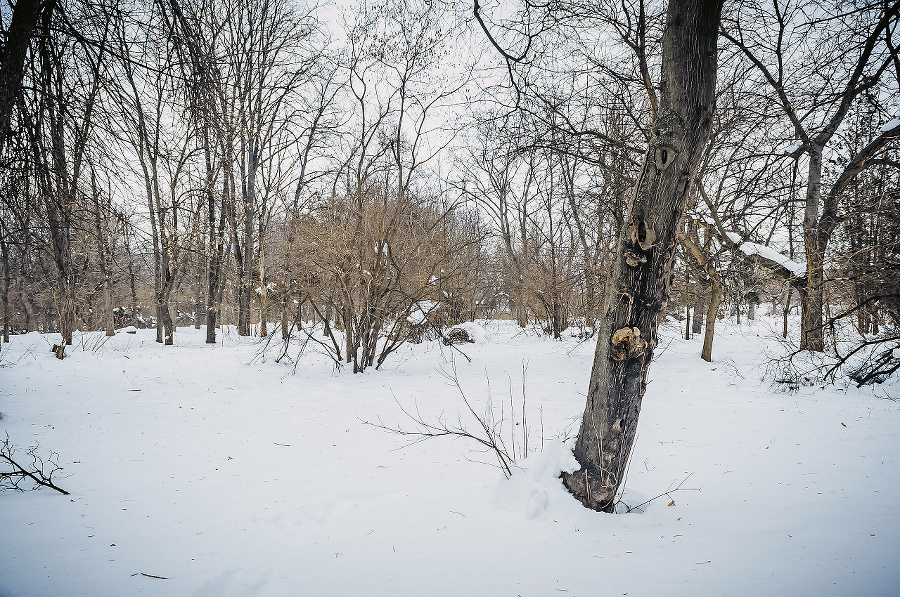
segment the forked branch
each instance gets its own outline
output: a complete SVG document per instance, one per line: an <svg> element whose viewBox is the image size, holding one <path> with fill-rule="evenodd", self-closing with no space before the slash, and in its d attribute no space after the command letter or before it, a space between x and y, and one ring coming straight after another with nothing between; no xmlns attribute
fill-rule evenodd
<svg viewBox="0 0 900 597"><path fill-rule="evenodd" d="M0 450L0 462L12 467L11 470L0 470L0 490L11 489L21 491L25 490L21 485L29 480L35 483L33 489L48 487L68 496L69 493L55 484L53 480L53 475L62 469L57 462L58 455L52 452L46 460L37 454L38 446L36 445L29 448L26 453L32 460L29 466L20 465L15 459L15 447L10 443L8 432Z"/></svg>

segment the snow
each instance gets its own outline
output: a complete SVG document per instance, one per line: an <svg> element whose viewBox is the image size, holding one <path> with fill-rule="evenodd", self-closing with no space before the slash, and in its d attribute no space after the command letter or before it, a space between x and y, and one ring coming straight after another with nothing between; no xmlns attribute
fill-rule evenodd
<svg viewBox="0 0 900 597"><path fill-rule="evenodd" d="M742 240L739 234L732 232L727 232L729 239L738 245L738 249L747 256L758 255L780 265L797 277L804 277L806 274L806 265L802 263L795 261L771 248L764 245Z"/></svg>
<svg viewBox="0 0 900 597"><path fill-rule="evenodd" d="M900 118L895 118L890 121L884 125L880 128L879 133L885 133L890 131L900 126Z"/></svg>
<svg viewBox="0 0 900 597"><path fill-rule="evenodd" d="M426 323L428 314L435 310L439 307L439 303L434 301L424 300L414 304L411 309L410 314L407 318L408 322L414 325L420 325Z"/></svg>
<svg viewBox="0 0 900 597"><path fill-rule="evenodd" d="M78 335L61 362L48 349L58 336L18 335L0 351L0 433L23 450L33 443L58 453L64 476L54 478L71 496L48 490L0 493L0 595L216 595L598 595L684 595L732 594L893 595L899 585L900 509L895 504L900 488L900 403L878 398L871 387L806 385L786 394L765 378L765 355L783 350L761 316L751 326L718 325L713 364L698 359L702 339L680 340L677 321L663 328L643 407L623 502L633 506L682 485L634 512L605 515L583 509L560 486L558 472L575 467L570 451L583 408L594 343L550 340L506 322L465 324L475 342L462 347L472 363L437 342L406 346L379 370L356 376L310 350L295 364L274 362L277 341L265 357L260 343L224 330L217 345L205 345L205 329L178 328L173 348L154 343L154 329L118 335L101 344L90 334ZM440 370L456 373L464 393L479 413L491 402L509 446L521 454L527 427L529 453L508 481L475 443L441 438L413 444L365 422L413 428L399 406L424 417L476 426ZM876 392L898 397L900 385L895 381ZM527 420L522 418L523 366Z"/></svg>

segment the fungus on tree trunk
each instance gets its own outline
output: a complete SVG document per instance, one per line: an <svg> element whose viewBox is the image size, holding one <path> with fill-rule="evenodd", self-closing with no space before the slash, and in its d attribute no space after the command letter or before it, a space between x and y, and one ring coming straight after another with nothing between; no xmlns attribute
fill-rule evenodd
<svg viewBox="0 0 900 597"><path fill-rule="evenodd" d="M581 468L573 473L560 474L567 489L589 509L613 512L635 436L649 366L657 340L657 329L668 298L674 264L676 232L711 129L715 100L716 48L722 0L669 0L663 46L660 110L653 124L643 167L627 209L626 224L617 242L617 257L605 288L597 344L586 405L574 453Z"/></svg>

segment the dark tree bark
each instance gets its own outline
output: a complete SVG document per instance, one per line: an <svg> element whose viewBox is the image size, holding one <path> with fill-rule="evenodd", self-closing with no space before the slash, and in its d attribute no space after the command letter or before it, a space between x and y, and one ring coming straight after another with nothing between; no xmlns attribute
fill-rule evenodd
<svg viewBox="0 0 900 597"><path fill-rule="evenodd" d="M14 5L10 24L0 58L0 129L0 154L3 150L8 136L13 108L19 96L27 54L30 46L32 36L43 11L52 11L55 2L51 0L45 2L41 0L18 0Z"/></svg>
<svg viewBox="0 0 900 597"><path fill-rule="evenodd" d="M589 385L588 398L574 452L581 469L561 475L568 490L588 508L612 513L633 444L648 370L657 341L657 329L668 297L674 264L676 232L710 132L714 112L718 30L723 0L670 0L667 13L667 24L663 40L661 94L658 114L654 121L644 164L628 209L626 223L618 239L616 260L606 286L597 347Z"/></svg>

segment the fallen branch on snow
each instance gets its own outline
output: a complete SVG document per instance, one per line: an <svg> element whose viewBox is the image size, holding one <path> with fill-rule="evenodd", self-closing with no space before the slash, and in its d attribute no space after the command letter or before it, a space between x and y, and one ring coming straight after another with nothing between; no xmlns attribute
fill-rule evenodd
<svg viewBox="0 0 900 597"><path fill-rule="evenodd" d="M0 462L4 462L13 467L10 471L0 470L0 490L11 489L21 491L26 490L20 485L30 479L35 483L34 490L43 487L48 487L68 496L69 492L55 485L52 479L53 475L62 469L57 462L58 455L52 452L46 461L36 453L39 446L35 445L29 448L26 453L33 460L27 468L21 465L14 459L15 449L9 441L8 432L0 450Z"/></svg>

